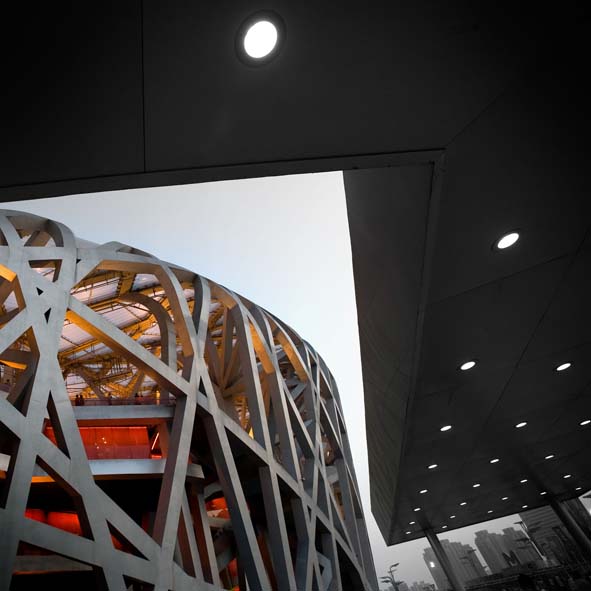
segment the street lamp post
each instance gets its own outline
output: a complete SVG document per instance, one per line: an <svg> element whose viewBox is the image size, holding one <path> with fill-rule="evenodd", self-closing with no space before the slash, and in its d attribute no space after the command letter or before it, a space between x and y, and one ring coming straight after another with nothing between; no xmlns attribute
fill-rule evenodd
<svg viewBox="0 0 591 591"><path fill-rule="evenodd" d="M392 565L391 564L388 570L389 575L381 577L381 581L383 582L390 583L395 591L398 591L398 588L397 583L395 579L394 573L399 563L396 563Z"/></svg>
<svg viewBox="0 0 591 591"><path fill-rule="evenodd" d="M518 541L527 541L526 543L531 544L538 554L543 561L546 562L546 558L530 534L541 528L537 527L528 528L524 521L520 520L520 521L514 523L520 526L523 531L525 535L525 539L519 539Z"/></svg>
<svg viewBox="0 0 591 591"><path fill-rule="evenodd" d="M468 562L474 572L475 577L478 577L478 570L473 560L473 554L475 554L476 550L472 549L467 551L465 555L461 557L461 560L464 560Z"/></svg>

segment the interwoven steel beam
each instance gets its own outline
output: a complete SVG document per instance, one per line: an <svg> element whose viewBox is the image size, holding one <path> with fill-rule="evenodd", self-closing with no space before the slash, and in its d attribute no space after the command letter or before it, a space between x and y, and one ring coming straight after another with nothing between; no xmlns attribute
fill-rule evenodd
<svg viewBox="0 0 591 591"><path fill-rule="evenodd" d="M31 548L42 549L44 569L74 567L77 573L95 576L108 589L239 589L287 591L373 589L377 586L336 383L320 356L290 328L264 310L218 284L123 244L79 245L70 230L60 223L20 212L0 211L0 372L0 452L4 458L0 473L0 589L9 589L23 564L35 564ZM109 460L108 480L118 492L100 485L100 458L90 459L88 444L81 435L88 424L143 429L151 457L162 457L162 470L133 470L133 457L126 457L119 482L116 461ZM66 493L74 508L58 514L70 516L79 529L74 531L44 519L56 497L39 493L41 483ZM159 486L147 484L136 505L125 497L130 469L136 482L144 476ZM74 412L73 405L100 405L100 422L76 421L89 413ZM173 410L155 425L144 405L165 405ZM130 301L142 306L142 315L132 336L128 330ZM104 447L120 454L131 453L114 442ZM76 384L67 381L73 366Z"/></svg>

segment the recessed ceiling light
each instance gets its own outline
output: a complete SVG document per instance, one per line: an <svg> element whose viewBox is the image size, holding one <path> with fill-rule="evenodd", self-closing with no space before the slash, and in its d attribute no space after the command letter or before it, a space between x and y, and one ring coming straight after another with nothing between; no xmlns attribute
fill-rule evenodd
<svg viewBox="0 0 591 591"><path fill-rule="evenodd" d="M476 361L475 360L471 360L464 363L460 366L460 370L465 371L472 369L476 365Z"/></svg>
<svg viewBox="0 0 591 591"><path fill-rule="evenodd" d="M546 495L547 493L547 491L543 491L539 494L542 496Z"/></svg>
<svg viewBox="0 0 591 591"><path fill-rule="evenodd" d="M526 426L527 424L527 422L521 422L515 425L516 428L521 428Z"/></svg>
<svg viewBox="0 0 591 591"><path fill-rule="evenodd" d="M578 491L582 489L582 487L578 486L580 487L576 487L575 490Z"/></svg>
<svg viewBox="0 0 591 591"><path fill-rule="evenodd" d="M452 426L450 425L445 425L440 428L440 431L444 432L452 429Z"/></svg>
<svg viewBox="0 0 591 591"><path fill-rule="evenodd" d="M491 465L492 464L497 463L500 461L499 458L494 458L490 460Z"/></svg>
<svg viewBox="0 0 591 591"><path fill-rule="evenodd" d="M434 469L438 467L438 464L432 464L428 466L428 469Z"/></svg>
<svg viewBox="0 0 591 591"><path fill-rule="evenodd" d="M248 55L252 58L260 59L270 54L275 47L278 39L278 34L276 26L268 20L260 20L249 27L244 37L244 49Z"/></svg>
<svg viewBox="0 0 591 591"><path fill-rule="evenodd" d="M468 503L464 501L460 503L460 506L464 506Z"/></svg>
<svg viewBox="0 0 591 591"><path fill-rule="evenodd" d="M252 15L244 21L239 29L236 39L236 50L239 57L242 61L250 65L264 65L277 55L285 38L285 26L282 19L274 12L265 10Z"/></svg>
<svg viewBox="0 0 591 591"><path fill-rule="evenodd" d="M442 529L446 529L447 527L447 525L443 525L442 528Z"/></svg>
<svg viewBox="0 0 591 591"><path fill-rule="evenodd" d="M585 426L590 424L591 423L591 419L586 419L580 422L581 427L582 426Z"/></svg>
<svg viewBox="0 0 591 591"><path fill-rule="evenodd" d="M519 232L512 232L503 236L497 241L496 245L497 249L503 250L512 246L518 241L519 237Z"/></svg>
<svg viewBox="0 0 591 591"><path fill-rule="evenodd" d="M419 494L424 494L428 492L428 490L427 489L423 489L419 491L421 493Z"/></svg>
<svg viewBox="0 0 591 591"><path fill-rule="evenodd" d="M527 482L529 480L525 479L520 480L520 484L521 482L522 484Z"/></svg>
<svg viewBox="0 0 591 591"><path fill-rule="evenodd" d="M565 479L571 478L573 476L570 474L566 474L562 477Z"/></svg>
<svg viewBox="0 0 591 591"><path fill-rule="evenodd" d="M410 531L406 531L405 533L406 535L410 535L412 533Z"/></svg>
<svg viewBox="0 0 591 591"><path fill-rule="evenodd" d="M493 510L488 510L487 513L489 514L493 513Z"/></svg>
<svg viewBox="0 0 591 591"><path fill-rule="evenodd" d="M457 517L454 515L452 515L451 514L450 519L453 519Z"/></svg>
<svg viewBox="0 0 591 591"><path fill-rule="evenodd" d="M571 367L571 363L570 362L566 362L562 364L561 364L554 369L558 372L559 372L563 371Z"/></svg>
<svg viewBox="0 0 591 591"><path fill-rule="evenodd" d="M524 509L528 507L527 503L526 505L523 505L522 508Z"/></svg>
<svg viewBox="0 0 591 591"><path fill-rule="evenodd" d="M544 457L546 458L543 459L548 460L553 459L555 457L554 454L550 454Z"/></svg>
<svg viewBox="0 0 591 591"><path fill-rule="evenodd" d="M480 483L475 483L474 485L473 483L473 488L477 488L481 486Z"/></svg>
<svg viewBox="0 0 591 591"><path fill-rule="evenodd" d="M421 510L418 506L417 508L414 509L415 512L417 512Z"/></svg>
<svg viewBox="0 0 591 591"><path fill-rule="evenodd" d="M500 500L504 501L508 500L508 497L502 497L502 499Z"/></svg>
<svg viewBox="0 0 591 591"><path fill-rule="evenodd" d="M408 523L410 524L408 525L413 525L417 522L414 521L412 521Z"/></svg>

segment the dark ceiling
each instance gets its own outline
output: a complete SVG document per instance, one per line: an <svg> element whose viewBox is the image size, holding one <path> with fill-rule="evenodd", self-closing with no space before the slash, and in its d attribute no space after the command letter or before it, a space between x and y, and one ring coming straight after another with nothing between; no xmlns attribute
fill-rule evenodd
<svg viewBox="0 0 591 591"><path fill-rule="evenodd" d="M420 535L419 527L461 526L538 504L541 486L560 497L573 496L575 486L591 487L586 464L591 434L577 423L591 413L590 220L587 173L589 159L588 16L574 3L562 2L546 13L542 3L450 1L380 2L247 1L173 2L127 0L123 2L15 3L4 7L0 40L4 82L0 98L0 201L104 190L328 170L344 170L351 230L363 363L373 511L389 543ZM264 67L247 67L234 51L235 35L244 19L262 8L275 10L286 21L287 41L276 59ZM523 235L515 247L501 253L490 249L496 237L515 228ZM457 364L472 356L480 362L471 372L458 373ZM574 365L559 375L552 368L566 358ZM517 431L512 425L523 418L529 426ZM442 434L438 427L449 422L454 428ZM541 461L546 452L557 455L552 462Z"/></svg>
<svg viewBox="0 0 591 591"><path fill-rule="evenodd" d="M591 415L591 201L589 197L589 97L580 80L586 58L573 31L573 41L553 48L541 43L538 57L441 150L439 157L417 158L414 165L344 172L352 243L364 378L372 508L387 543L396 543L423 536L422 529L432 527L439 532L514 513L545 503L543 490L561 500L579 495L591 487L591 427L579 423ZM501 252L492 248L497 239L515 229L522 236L515 246ZM471 371L458 371L460 364L473 358L479 362ZM560 374L553 368L567 360L573 366ZM521 420L529 423L523 429L514 428ZM446 424L452 425L450 432L439 431Z"/></svg>
<svg viewBox="0 0 591 591"><path fill-rule="evenodd" d="M542 13L540 7L530 11L526 3L476 3L471 1L359 2L327 2L272 0L261 5L251 0L206 2L127 1L123 2L77 2L13 3L3 7L1 50L4 82L0 101L0 199L7 200L101 190L383 165L394 154L444 148L529 67L546 35L556 33L557 22L582 27L580 12ZM263 67L249 67L238 59L233 43L243 20L262 7L276 11L286 23L287 38L278 57Z"/></svg>

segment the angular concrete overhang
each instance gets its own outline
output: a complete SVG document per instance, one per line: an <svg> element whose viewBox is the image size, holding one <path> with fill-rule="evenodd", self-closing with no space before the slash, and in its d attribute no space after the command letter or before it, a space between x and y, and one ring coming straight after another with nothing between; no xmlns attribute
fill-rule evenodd
<svg viewBox="0 0 591 591"><path fill-rule="evenodd" d="M579 424L591 416L591 317L588 304L591 300L591 202L588 195L589 119L578 76L565 69L565 63L578 64L580 55L563 46L551 53L549 47L511 82L437 154L409 154L388 168L344 172L352 246L364 384L372 509L385 540L391 544L423 536L423 529L447 530L518 512L544 503L544 491L561 500L579 495L591 486L588 452L591 441L591 427ZM518 243L504 251L493 248L498 238L514 230L521 234ZM471 371L459 371L460 364L473 359L478 363ZM573 364L568 370L556 373L555 368L566 361ZM523 429L514 428L521 420L528 423Z"/></svg>

